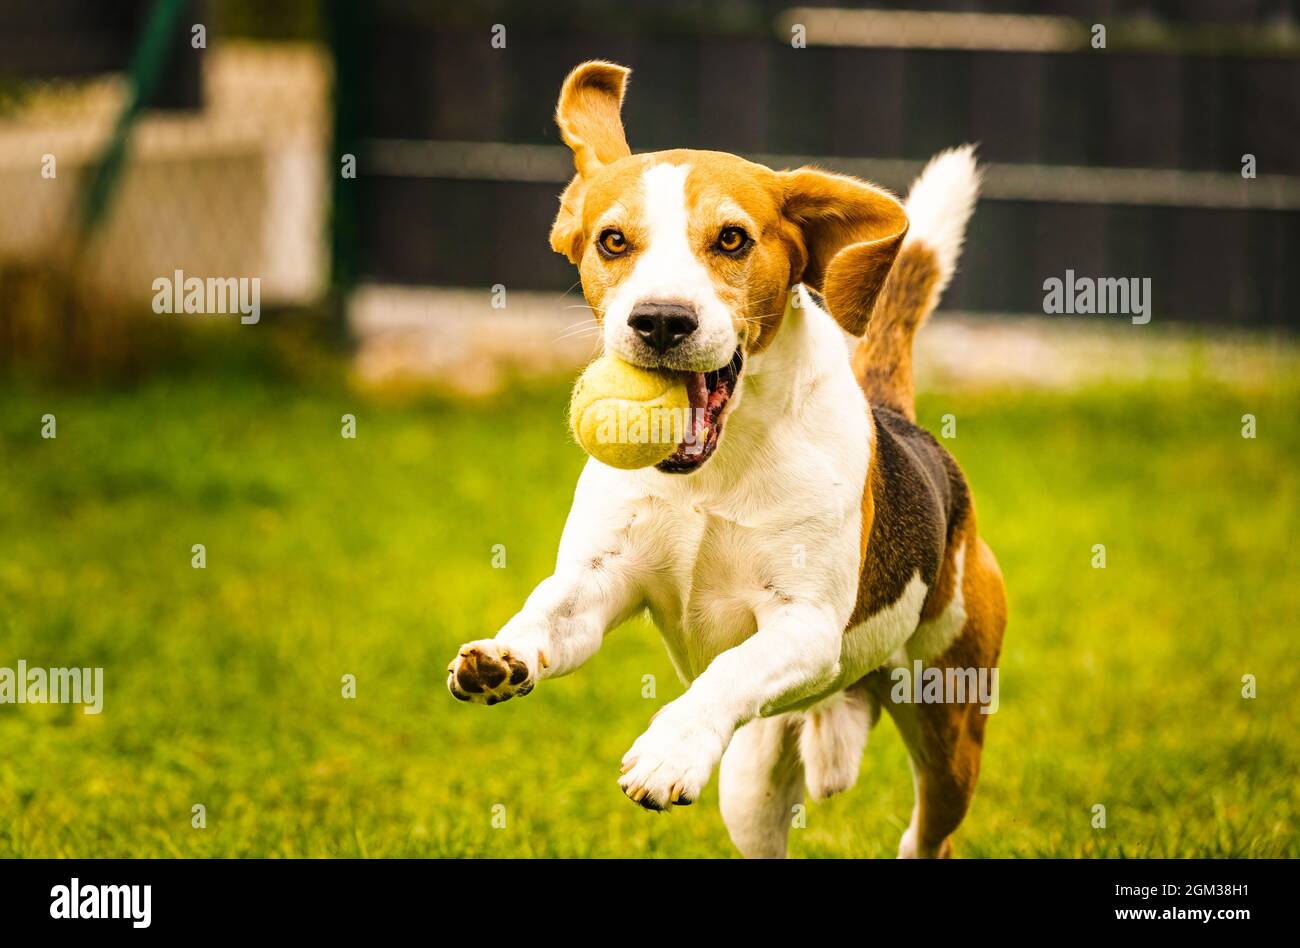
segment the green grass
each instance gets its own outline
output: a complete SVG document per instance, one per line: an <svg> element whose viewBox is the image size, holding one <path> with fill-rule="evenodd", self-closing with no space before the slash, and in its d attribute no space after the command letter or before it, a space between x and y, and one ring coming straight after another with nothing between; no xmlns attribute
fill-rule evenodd
<svg viewBox="0 0 1300 948"><path fill-rule="evenodd" d="M625 801L616 785L618 761L657 707L682 691L651 625L640 619L615 632L585 669L498 708L462 706L444 691L444 667L460 642L495 632L549 568L582 457L563 432L564 387L532 388L495 403L379 402L327 389L208 377L155 381L133 389L61 395L13 386L0 389L0 664L104 666L106 699L99 717L68 706L0 706L0 856L716 856L733 854L716 808L716 775L700 805L660 816ZM1296 540L1300 431L1295 384L1279 382L1247 394L1194 384L1053 394L1005 393L924 398L921 419L936 430L944 413L956 414L959 435L948 443L973 483L982 528L1006 572L1012 614L1003 653L1001 708L990 722L981 788L955 843L964 856L1295 856L1300 738L1300 589ZM797 856L891 856L911 808L911 783L901 742L886 719L872 737L856 790L808 809L807 827L791 833ZM338 436L343 412L358 415L358 439ZM58 439L39 439L39 417L57 415ZM1258 415L1259 438L1241 438L1242 413ZM192 544L207 545L207 569L190 568ZM1258 676L1258 698L1241 698L1241 675ZM357 676L357 699L340 697L343 675ZM191 806L206 806L207 829L191 828ZM659 699L642 698L643 675L656 676ZM1107 568L1091 568L1094 543L1106 544ZM1107 806L1107 828L1089 825L1096 803ZM505 545L507 568L492 568L494 544Z"/></svg>

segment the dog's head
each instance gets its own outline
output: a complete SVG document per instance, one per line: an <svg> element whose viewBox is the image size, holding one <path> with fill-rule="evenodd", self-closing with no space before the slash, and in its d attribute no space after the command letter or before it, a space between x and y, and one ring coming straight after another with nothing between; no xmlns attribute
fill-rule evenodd
<svg viewBox="0 0 1300 948"><path fill-rule="evenodd" d="M685 473L698 469L716 449L729 403L737 395L746 358L766 348L778 332L791 288L799 282L822 292L832 315L847 332L861 336L908 227L903 208L892 195L855 179L810 168L779 172L726 153L680 149L632 156L619 115L629 69L597 60L577 67L565 80L556 111L557 124L575 159L576 175L560 197L560 210L550 233L551 246L579 267L584 293L602 327L605 349L631 363L683 372L701 427L659 469Z"/></svg>

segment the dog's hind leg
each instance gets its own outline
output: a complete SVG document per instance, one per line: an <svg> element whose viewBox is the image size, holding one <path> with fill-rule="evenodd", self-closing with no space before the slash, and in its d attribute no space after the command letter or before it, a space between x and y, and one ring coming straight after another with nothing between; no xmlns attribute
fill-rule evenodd
<svg viewBox="0 0 1300 948"><path fill-rule="evenodd" d="M985 719L975 707L932 704L893 709L893 716L909 750L915 791L915 798L911 821L899 844L898 858L947 858L951 856L951 836L966 814L977 780Z"/></svg>
<svg viewBox="0 0 1300 948"><path fill-rule="evenodd" d="M800 713L795 712L751 720L736 732L722 758L719 773L720 804L724 822L737 849L747 858L785 858L794 809L803 799L804 771L799 751Z"/></svg>
<svg viewBox="0 0 1300 948"><path fill-rule="evenodd" d="M860 682L812 706L805 714L800 736L800 752L805 771L805 781L810 796L815 800L822 800L852 787L856 782L869 733L879 717L880 709L875 697L868 692L865 682Z"/></svg>
<svg viewBox="0 0 1300 948"><path fill-rule="evenodd" d="M962 701L948 700L938 703L894 703L889 697L885 679L877 675L872 678L873 689L894 719L909 750L916 794L911 822L900 841L899 858L945 858L951 855L951 836L967 813L979 773L987 711L996 710L996 690L989 704L982 703L989 695L967 693ZM995 673L1007 616L1001 576L991 552L981 540L974 539L976 546L967 560L963 588L967 617L960 634L944 652L926 665L931 668L954 669L979 675L982 669L986 680Z"/></svg>

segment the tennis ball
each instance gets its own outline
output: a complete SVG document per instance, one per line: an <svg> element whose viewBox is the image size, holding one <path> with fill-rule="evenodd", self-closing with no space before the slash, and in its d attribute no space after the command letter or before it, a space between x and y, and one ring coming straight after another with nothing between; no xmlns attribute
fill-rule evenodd
<svg viewBox="0 0 1300 948"><path fill-rule="evenodd" d="M570 406L570 425L577 441L590 456L612 467L629 470L647 467L658 463L673 453L684 438L690 415L689 397L683 380L678 373L641 368L606 354L590 364L575 384Z"/></svg>

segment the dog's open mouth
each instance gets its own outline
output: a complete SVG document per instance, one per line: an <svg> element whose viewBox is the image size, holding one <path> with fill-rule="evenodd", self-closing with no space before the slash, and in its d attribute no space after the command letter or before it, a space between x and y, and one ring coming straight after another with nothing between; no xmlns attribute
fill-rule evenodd
<svg viewBox="0 0 1300 948"><path fill-rule="evenodd" d="M667 473L689 473L699 468L715 451L721 434L725 409L735 393L743 365L743 352L738 347L730 362L721 368L706 373L684 373L691 409L685 436L673 454L656 466L658 470Z"/></svg>

